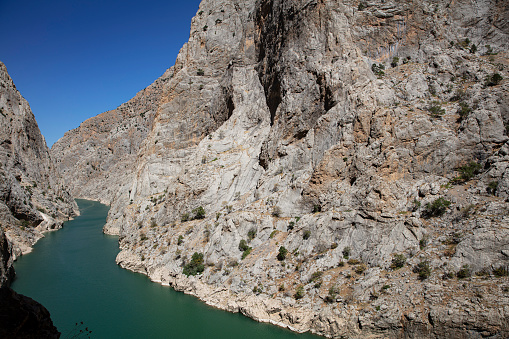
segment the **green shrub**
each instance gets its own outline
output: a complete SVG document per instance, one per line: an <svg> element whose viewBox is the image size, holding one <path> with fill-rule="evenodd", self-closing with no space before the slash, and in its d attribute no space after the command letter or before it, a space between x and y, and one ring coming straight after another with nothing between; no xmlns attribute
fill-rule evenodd
<svg viewBox="0 0 509 339"><path fill-rule="evenodd" d="M255 229L254 227L249 230L247 235L249 240L251 241L252 240L256 237L256 232L257 234L256 227Z"/></svg>
<svg viewBox="0 0 509 339"><path fill-rule="evenodd" d="M242 260L244 259L251 253L252 249L251 247L246 247L248 248L244 250L241 258Z"/></svg>
<svg viewBox="0 0 509 339"><path fill-rule="evenodd" d="M274 207L271 214L275 217L279 217L281 214L281 210L279 206L274 206Z"/></svg>
<svg viewBox="0 0 509 339"><path fill-rule="evenodd" d="M436 118L440 118L441 116L445 114L445 109L443 109L439 101L433 101L429 107L427 109L430 113L432 117Z"/></svg>
<svg viewBox="0 0 509 339"><path fill-rule="evenodd" d="M468 117L472 110L467 103L463 102L460 102L459 105L460 105L460 109L456 112L459 114L459 122L460 122Z"/></svg>
<svg viewBox="0 0 509 339"><path fill-rule="evenodd" d="M393 59L391 63L391 67L395 68L396 67L397 67L399 62L399 58L397 57L393 57Z"/></svg>
<svg viewBox="0 0 509 339"><path fill-rule="evenodd" d="M304 288L301 284L300 286L298 286L294 295L294 297L297 301L298 300L304 297L305 291L304 293Z"/></svg>
<svg viewBox="0 0 509 339"><path fill-rule="evenodd" d="M200 206L192 211L193 215L194 213L194 219L204 219L206 214L204 208L201 206Z"/></svg>
<svg viewBox="0 0 509 339"><path fill-rule="evenodd" d="M440 197L432 202L427 204L425 214L428 217L438 217L443 215L446 211L449 206L450 206L451 202L447 200L442 197Z"/></svg>
<svg viewBox="0 0 509 339"><path fill-rule="evenodd" d="M498 187L498 183L497 181L493 181L488 184L487 191L488 194L495 195L496 191Z"/></svg>
<svg viewBox="0 0 509 339"><path fill-rule="evenodd" d="M508 266L500 266L500 267L493 269L493 273L496 277L500 277L509 276L509 270Z"/></svg>
<svg viewBox="0 0 509 339"><path fill-rule="evenodd" d="M141 233L140 236L140 240L143 241L147 240L148 238L145 233Z"/></svg>
<svg viewBox="0 0 509 339"><path fill-rule="evenodd" d="M193 275L193 276L202 273L204 270L203 257L203 253L201 253L195 252L192 257L191 261L188 264L184 265L183 272L186 276Z"/></svg>
<svg viewBox="0 0 509 339"><path fill-rule="evenodd" d="M238 247L240 251L244 251L248 249L250 247L247 244L246 240L242 239L243 240L240 240Z"/></svg>
<svg viewBox="0 0 509 339"><path fill-rule="evenodd" d="M332 287L330 288L329 289L328 294L325 298L325 300L327 303L331 303L335 301L339 293L339 289L336 287Z"/></svg>
<svg viewBox="0 0 509 339"><path fill-rule="evenodd" d="M488 75L485 80L485 86L495 86L499 84L503 79L503 77L498 73L493 73L489 75Z"/></svg>
<svg viewBox="0 0 509 339"><path fill-rule="evenodd" d="M482 167L482 165L473 161L470 162L470 163L461 167L457 169L460 174L460 179L464 181L467 181L471 179L478 174L479 174Z"/></svg>
<svg viewBox="0 0 509 339"><path fill-rule="evenodd" d="M318 280L322 277L323 273L322 271L317 271L313 273L310 278L308 282L309 283L311 283Z"/></svg>
<svg viewBox="0 0 509 339"><path fill-rule="evenodd" d="M311 234L312 233L308 230L305 230L303 234L303 239L306 240L310 238Z"/></svg>
<svg viewBox="0 0 509 339"><path fill-rule="evenodd" d="M461 269L456 273L456 275L458 279L462 279L467 278L471 276L471 272L469 266L470 265L464 264Z"/></svg>
<svg viewBox="0 0 509 339"><path fill-rule="evenodd" d="M279 254L278 252L277 259L280 261L282 261L286 259L286 256L288 252L286 248L282 246L279 249Z"/></svg>
<svg viewBox="0 0 509 339"><path fill-rule="evenodd" d="M272 239L278 232L278 230L273 230L270 235L269 238Z"/></svg>
<svg viewBox="0 0 509 339"><path fill-rule="evenodd" d="M288 225L288 230L293 230L294 226L295 226L295 222L294 221L290 221Z"/></svg>
<svg viewBox="0 0 509 339"><path fill-rule="evenodd" d="M361 263L361 261L357 259L352 259L354 258L350 259L346 262L350 265L357 265Z"/></svg>
<svg viewBox="0 0 509 339"><path fill-rule="evenodd" d="M190 218L189 213L184 213L181 218L181 222L185 222L190 220Z"/></svg>
<svg viewBox="0 0 509 339"><path fill-rule="evenodd" d="M385 75L384 71L385 67L383 64L378 64L374 63L371 68L373 73L378 77L381 77Z"/></svg>
<svg viewBox="0 0 509 339"><path fill-rule="evenodd" d="M314 204L316 205L313 205L313 211L311 212L316 213L323 211L322 210L322 209L321 205L318 204Z"/></svg>
<svg viewBox="0 0 509 339"><path fill-rule="evenodd" d="M345 259L349 259L349 257L351 253L351 248L349 247L345 247L342 252L344 260Z"/></svg>
<svg viewBox="0 0 509 339"><path fill-rule="evenodd" d="M367 266L365 264L361 263L361 264L356 266L354 270L356 274L362 274L367 268Z"/></svg>
<svg viewBox="0 0 509 339"><path fill-rule="evenodd" d="M422 261L414 267L414 273L418 273L419 280L424 280L428 278L431 274L431 269L429 263L429 261L425 260Z"/></svg>
<svg viewBox="0 0 509 339"><path fill-rule="evenodd" d="M392 260L392 262L390 268L394 270L404 267L405 264L407 259L406 258L404 254L396 254Z"/></svg>
<svg viewBox="0 0 509 339"><path fill-rule="evenodd" d="M177 243L178 246L182 244L183 242L183 236L181 235L179 235Z"/></svg>

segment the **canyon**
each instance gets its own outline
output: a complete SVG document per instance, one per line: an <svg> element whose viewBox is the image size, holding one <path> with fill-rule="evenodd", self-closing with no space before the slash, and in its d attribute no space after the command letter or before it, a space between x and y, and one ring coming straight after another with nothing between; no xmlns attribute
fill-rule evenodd
<svg viewBox="0 0 509 339"><path fill-rule="evenodd" d="M11 244L13 256L27 252L42 232L60 227L63 221L78 213L73 197L100 201L111 206L104 232L119 235L118 265L201 299L209 305L302 332L306 331L337 338L504 338L509 336L509 81L509 4L498 0L455 1L203 0L192 22L189 40L182 48L175 63L160 78L117 109L97 115L67 133L48 151L27 105L1 65L2 178L0 206L4 231ZM10 277L9 258L3 257L2 276Z"/></svg>

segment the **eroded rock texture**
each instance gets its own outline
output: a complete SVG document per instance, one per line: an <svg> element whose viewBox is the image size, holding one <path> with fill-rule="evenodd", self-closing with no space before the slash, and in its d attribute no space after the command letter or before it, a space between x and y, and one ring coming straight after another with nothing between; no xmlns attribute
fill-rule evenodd
<svg viewBox="0 0 509 339"><path fill-rule="evenodd" d="M96 199L112 204L105 232L120 234L119 264L198 297L212 305L301 331L309 330L331 337L376 338L395 337L506 338L509 334L509 284L506 272L509 260L509 141L508 3L503 1L314 1L252 0L230 1L204 0L192 23L189 41L182 49L174 66L152 85L120 108L88 120L56 143L51 152L77 196ZM203 253L203 273L187 277L182 273L194 252Z"/></svg>
<svg viewBox="0 0 509 339"><path fill-rule="evenodd" d="M64 182L56 169L50 156L48 148L27 102L17 90L4 64L0 62L0 226L13 246L14 256L31 251L31 246L41 237L43 232L60 228L64 221L75 215L78 209L76 204L66 188Z"/></svg>

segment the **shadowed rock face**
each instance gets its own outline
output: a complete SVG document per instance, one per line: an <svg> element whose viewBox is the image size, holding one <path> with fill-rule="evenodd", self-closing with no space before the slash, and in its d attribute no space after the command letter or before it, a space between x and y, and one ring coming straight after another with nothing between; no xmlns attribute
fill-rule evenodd
<svg viewBox="0 0 509 339"><path fill-rule="evenodd" d="M20 339L22 338L27 339L31 338L35 339L44 338L59 338L60 334L52 322L48 310L31 298L18 294L10 288L2 287L0 291L0 337L7 339Z"/></svg>
<svg viewBox="0 0 509 339"><path fill-rule="evenodd" d="M508 206L509 189L508 96L508 4L500 1L409 1L375 2L252 0L229 2L205 0L192 22L189 41L183 46L174 66L153 84L119 109L91 118L56 143L51 152L77 196L96 199L112 204L105 231L121 235L118 264L198 297L212 305L301 331L311 330L322 335L355 337L503 338L509 336L509 288L505 274L509 259ZM204 253L205 271L196 277L185 277L181 270L195 252ZM282 246L289 252L283 260L277 260ZM124 107L132 108L123 119L117 118ZM128 153L118 146L135 145ZM204 219L197 209L201 205L205 211Z"/></svg>

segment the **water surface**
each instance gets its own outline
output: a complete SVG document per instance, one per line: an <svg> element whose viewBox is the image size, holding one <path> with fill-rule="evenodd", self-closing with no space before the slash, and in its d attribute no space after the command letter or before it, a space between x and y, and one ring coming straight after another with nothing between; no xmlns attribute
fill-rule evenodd
<svg viewBox="0 0 509 339"><path fill-rule="evenodd" d="M84 200L77 200L82 215L74 220L67 222L61 230L49 233L34 246L33 252L18 259L15 266L17 276L11 288L32 298L43 304L50 312L54 323L64 338L74 329L76 322L81 322L92 331L91 338L281 338L306 339L321 338L310 334L299 334L268 324L258 323L242 315L225 312L206 305L194 297L175 291L169 287L152 282L145 276L122 269L114 263L118 250L118 237L105 235L101 232L108 212L108 207L96 202Z"/></svg>

